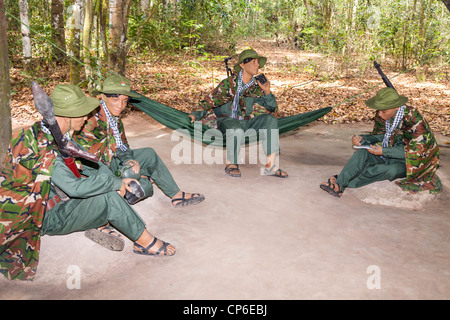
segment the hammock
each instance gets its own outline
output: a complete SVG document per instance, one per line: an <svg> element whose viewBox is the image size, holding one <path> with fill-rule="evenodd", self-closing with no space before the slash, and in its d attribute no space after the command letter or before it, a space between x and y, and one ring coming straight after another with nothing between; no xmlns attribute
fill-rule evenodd
<svg viewBox="0 0 450 320"><path fill-rule="evenodd" d="M182 111L170 107L160 103L133 91L141 97L137 98L132 98L131 103L139 109L147 114L157 121L171 129L185 133L206 144L219 143L226 147L226 142L225 135L218 130L210 127L198 121L192 122L188 114ZM332 110L332 107L326 107L317 110L290 116L278 118L279 130L279 134L291 131L318 119ZM245 142L252 141L252 137L248 137ZM222 136L219 140L214 138L218 135ZM209 131L209 134L204 134Z"/></svg>

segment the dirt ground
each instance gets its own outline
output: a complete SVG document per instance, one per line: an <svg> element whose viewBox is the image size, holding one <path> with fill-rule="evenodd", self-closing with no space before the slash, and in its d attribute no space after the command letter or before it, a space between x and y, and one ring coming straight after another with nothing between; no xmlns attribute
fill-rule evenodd
<svg viewBox="0 0 450 320"><path fill-rule="evenodd" d="M177 246L177 254L172 257L147 257L133 254L131 241L127 240L124 251L118 252L110 251L92 242L81 233L59 236L43 236L40 261L36 279L31 282L11 281L0 277L0 299L162 299L166 300L233 299L268 300L315 299L450 299L450 196L450 138L437 134L441 150L441 167L438 172L445 186L445 191L419 208L399 207L398 200L388 204L372 204L365 200L377 194L377 187L361 198L362 189L347 190L339 200L318 188L330 175L338 173L352 153L350 136L370 130L370 126L362 124L331 125L315 122L280 137L281 152L280 165L290 174L288 179L260 176L261 164L242 164L242 179L231 178L224 173L223 164L174 164L171 153L180 140L172 140L173 131L162 126L149 117L138 113L127 117L124 122L132 148L152 146L165 161L182 190L203 193L207 200L196 206L177 209L171 207L170 200L156 187L154 196L134 206L154 235Z"/></svg>

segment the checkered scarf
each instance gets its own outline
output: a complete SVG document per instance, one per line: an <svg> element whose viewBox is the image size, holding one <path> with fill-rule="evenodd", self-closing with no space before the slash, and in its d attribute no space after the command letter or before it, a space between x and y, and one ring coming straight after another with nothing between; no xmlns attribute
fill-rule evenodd
<svg viewBox="0 0 450 320"><path fill-rule="evenodd" d="M396 114L393 122L391 126L390 121L385 121L385 133L382 144L382 147L388 147L389 145L390 138L393 132L398 126L403 118L405 106L404 105L399 108L399 109Z"/></svg>
<svg viewBox="0 0 450 320"><path fill-rule="evenodd" d="M106 115L108 123L113 132L114 137L116 142L117 148L124 152L126 152L128 148L127 147L122 141L118 127L117 118L110 113L104 101L100 99L100 103Z"/></svg>
<svg viewBox="0 0 450 320"><path fill-rule="evenodd" d="M240 95L246 90L254 83L254 79L252 78L250 82L243 86L243 82L242 80L243 76L243 72L242 69L241 69L238 75L238 85L235 96L233 101L231 117L233 118L237 118L237 115L239 104Z"/></svg>

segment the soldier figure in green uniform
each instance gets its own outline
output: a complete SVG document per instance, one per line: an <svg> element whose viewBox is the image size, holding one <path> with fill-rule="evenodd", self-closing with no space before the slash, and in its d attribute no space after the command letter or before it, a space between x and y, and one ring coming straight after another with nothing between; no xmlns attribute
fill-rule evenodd
<svg viewBox="0 0 450 320"><path fill-rule="evenodd" d="M358 148L339 174L331 177L325 182L320 185L320 188L337 197L341 197L346 187L355 188L361 187L376 181L388 180L392 181L401 178L405 179L394 182L405 191L413 193L427 190L431 193L439 193L442 189L442 184L436 173L439 163L439 149L434 135L428 123L415 108L405 105L408 98L397 93L395 89L386 87L380 90L375 96L365 102L368 107L376 110L374 129L370 135L355 135L352 139L352 144Z"/></svg>
<svg viewBox="0 0 450 320"><path fill-rule="evenodd" d="M29 128L21 130L13 135L0 178L0 272L10 279L32 279L36 273L39 255L41 235L62 235L98 227L108 224L112 225L134 242L134 252L139 254L154 255L175 255L175 247L156 238L148 232L142 219L123 197L127 190L131 192L130 184L133 179L117 177L103 162L80 161L78 168L82 177L77 177L65 163L59 154L54 138L44 122L37 122ZM98 99L86 97L80 88L69 84L60 84L55 87L51 96L53 103L55 116L62 133L69 137L69 143L81 148L70 136L71 131L81 129L89 113L99 105Z"/></svg>
<svg viewBox="0 0 450 320"><path fill-rule="evenodd" d="M181 207L200 203L206 198L202 195L197 193L188 193L181 191L164 163L152 148L131 149L128 144L123 124L119 116L123 111L131 98L139 96L131 92L130 81L120 75L112 75L105 79L101 90L94 90L94 95L101 94L100 107L88 120L82 131L76 132L73 138L82 146L91 153L97 155L113 172L122 171L131 166L131 175L136 177L146 192L146 197L153 194L151 179L171 199L173 207Z"/></svg>
<svg viewBox="0 0 450 320"><path fill-rule="evenodd" d="M148 147L135 149L129 147L122 120L119 116L128 104L129 100L137 95L131 91L130 81L121 75L112 75L105 79L101 89L93 92L94 96L101 94L100 107L88 120L82 131L76 132L73 137L78 143L91 153L97 155L103 163L109 167L112 172L120 173L124 176L132 177L138 180L144 191L144 195L139 201L153 195L152 181L162 190L164 194L171 198L173 207L180 207L198 204L206 198L201 194L181 191L165 164L154 149ZM86 236L99 244L120 242L121 235L108 225L87 231Z"/></svg>
<svg viewBox="0 0 450 320"><path fill-rule="evenodd" d="M225 170L227 174L233 177L240 177L241 174L238 163L239 150L245 138L245 130L253 129L260 133L260 138L263 143L264 151L267 157L264 174L285 178L289 175L283 170L276 166L276 160L279 152L278 135L278 120L270 113L277 110L276 100L270 89L270 81L262 82L253 77L257 75L259 69L265 65L267 58L259 55L252 48L240 52L238 63L233 67L236 73L221 81L218 86L199 103L199 108L190 114L192 122L213 115L218 118L217 127L226 137L227 145L226 149L227 159Z"/></svg>

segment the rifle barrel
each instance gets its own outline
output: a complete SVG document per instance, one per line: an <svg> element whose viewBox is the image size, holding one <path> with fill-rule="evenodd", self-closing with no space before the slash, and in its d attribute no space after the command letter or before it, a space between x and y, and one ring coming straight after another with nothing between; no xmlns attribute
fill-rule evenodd
<svg viewBox="0 0 450 320"><path fill-rule="evenodd" d="M373 61L374 66L380 75L382 79L386 86L394 89L395 91L395 87L392 84L388 78L381 69L380 63L379 65L376 61Z"/></svg>

